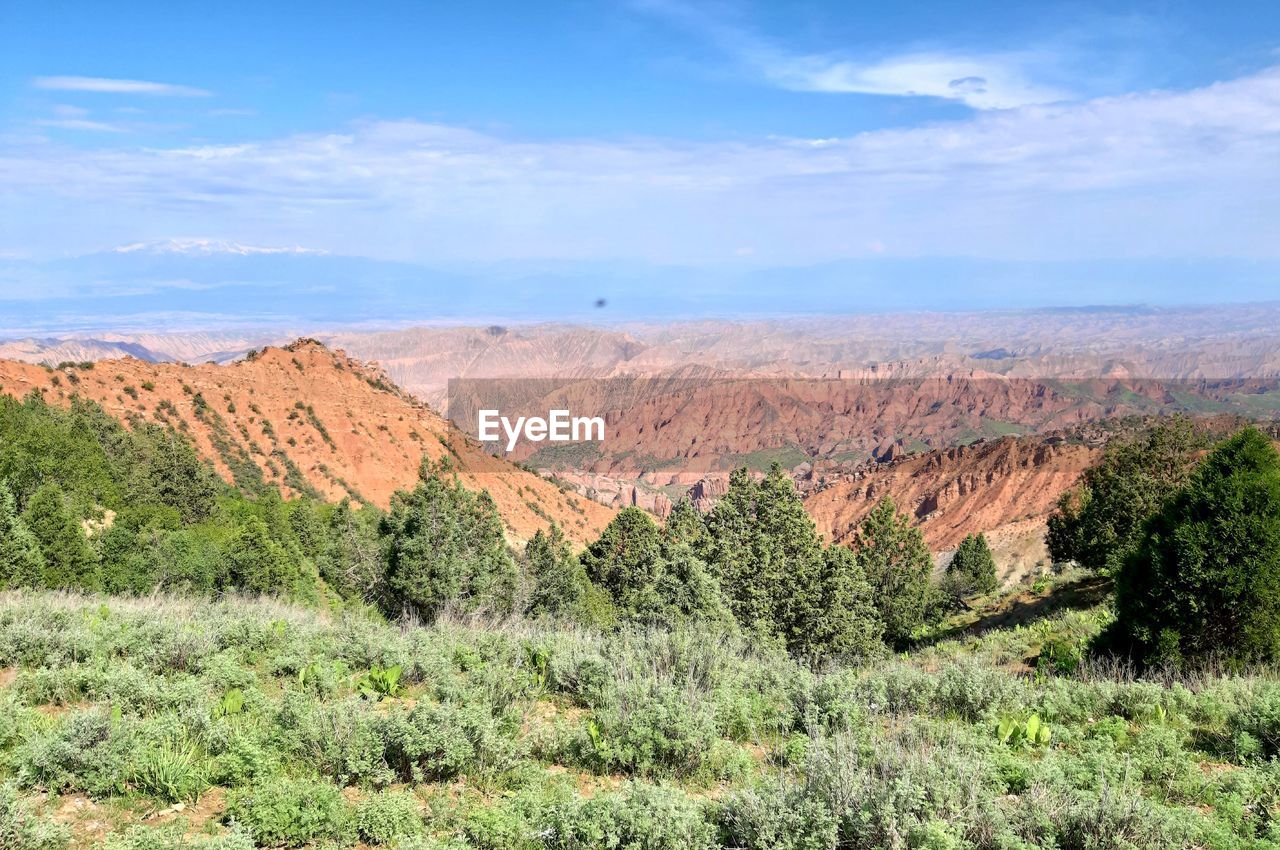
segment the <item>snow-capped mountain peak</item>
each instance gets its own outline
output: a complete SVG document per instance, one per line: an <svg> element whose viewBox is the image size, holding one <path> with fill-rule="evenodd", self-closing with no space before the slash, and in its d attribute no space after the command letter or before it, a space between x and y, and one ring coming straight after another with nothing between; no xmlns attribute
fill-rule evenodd
<svg viewBox="0 0 1280 850"><path fill-rule="evenodd" d="M178 254L190 256L207 256L228 254L241 256L278 254L319 255L326 254L327 251L296 246L249 246L227 240L213 239L172 239L141 242L120 246L112 249L112 253L123 254L139 253L158 254Z"/></svg>

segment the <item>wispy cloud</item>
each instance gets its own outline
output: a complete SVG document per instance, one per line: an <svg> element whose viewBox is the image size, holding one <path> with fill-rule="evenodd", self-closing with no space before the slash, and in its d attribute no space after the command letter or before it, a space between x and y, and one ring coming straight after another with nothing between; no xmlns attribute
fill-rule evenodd
<svg viewBox="0 0 1280 850"><path fill-rule="evenodd" d="M1056 63L1056 57L1044 49L1015 52L977 52L945 49L889 51L875 57L859 57L836 52L800 53L759 35L746 26L679 0L634 0L636 7L705 38L734 63L767 83L785 90L937 98L961 102L977 109L996 109L1048 103L1075 98L1073 91L1038 79L1046 67Z"/></svg>
<svg viewBox="0 0 1280 850"><path fill-rule="evenodd" d="M57 118L37 120L33 123L37 126L58 129L77 131L119 133L127 132L126 128L110 123L80 118Z"/></svg>
<svg viewBox="0 0 1280 850"><path fill-rule="evenodd" d="M415 121L368 121L333 132L184 147L64 146L37 140L0 150L0 185L5 186L0 250L76 251L179 232L224 234L254 244L309 244L339 253L440 262L518 258L630 259L690 263L747 262L737 250L751 245L751 264L812 263L857 256L961 256L1024 260L1136 257L1279 257L1273 222L1280 220L1280 67L1245 77L1187 91L1157 91L1068 103L976 112L968 119L840 137L720 141L545 139L530 141Z"/></svg>
<svg viewBox="0 0 1280 850"><path fill-rule="evenodd" d="M771 83L790 90L836 93L855 93L891 96L926 96L958 101L977 109L1000 109L1072 99L1074 95L1068 90L1031 81L1034 57L1015 54L966 56L940 53L915 53L900 55L872 63L863 63L831 56L798 56L769 51L750 55L751 61Z"/></svg>
<svg viewBox="0 0 1280 850"><path fill-rule="evenodd" d="M117 94L125 94L184 97L199 97L210 96L213 92L203 89L182 85L139 80L80 76L47 76L33 78L32 85L37 88L49 90Z"/></svg>

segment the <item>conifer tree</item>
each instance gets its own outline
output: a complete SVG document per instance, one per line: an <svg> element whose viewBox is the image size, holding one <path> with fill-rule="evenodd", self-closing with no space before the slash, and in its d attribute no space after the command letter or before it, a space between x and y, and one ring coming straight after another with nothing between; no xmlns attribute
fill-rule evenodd
<svg viewBox="0 0 1280 850"><path fill-rule="evenodd" d="M349 598L361 598L375 604L384 604L387 600L385 581L386 562L378 528L378 514L370 509L354 510L348 497L335 507L328 519L322 551L316 560L321 577L340 594Z"/></svg>
<svg viewBox="0 0 1280 850"><path fill-rule="evenodd" d="M525 608L526 613L535 615L572 616L580 613L587 590L588 578L581 562L574 554L558 525L552 524L549 531L538 530L525 547L525 563L531 586Z"/></svg>
<svg viewBox="0 0 1280 850"><path fill-rule="evenodd" d="M1119 439L1109 444L1100 463L1086 471L1078 488L1063 495L1055 512L1049 519L1046 543L1053 561L1059 563L1073 561L1091 569L1109 573L1117 571L1142 540L1145 523L1189 478L1194 468L1197 452L1206 446L1186 417L1172 417L1134 438Z"/></svg>
<svg viewBox="0 0 1280 850"><path fill-rule="evenodd" d="M853 548L871 586L874 600L884 624L886 641L894 645L900 645L933 614L936 597L931 582L932 558L919 529L912 526L908 517L898 512L892 498L886 497L873 509L860 526Z"/></svg>
<svg viewBox="0 0 1280 850"><path fill-rule="evenodd" d="M748 470L744 467L731 472L727 493L715 504L706 521L707 536L703 555L715 572L726 600L737 621L745 628L762 630L767 633L778 633L775 618L775 594L781 587L779 565L767 559L763 534L757 519L761 495L759 485L752 478Z"/></svg>
<svg viewBox="0 0 1280 850"><path fill-rule="evenodd" d="M1195 658L1220 657L1239 662L1280 660L1280 457L1267 437L1254 428L1246 428L1214 449L1186 484L1147 525L1139 547L1126 561L1116 580L1117 628L1126 648L1144 662L1177 664Z"/></svg>
<svg viewBox="0 0 1280 850"><path fill-rule="evenodd" d="M861 567L847 550L826 550L789 477L776 463L758 484L744 467L731 475L729 490L707 517L707 557L732 612L743 627L781 638L793 654L815 661L836 655L873 655L882 626L878 613L870 604L870 590Z"/></svg>
<svg viewBox="0 0 1280 850"><path fill-rule="evenodd" d="M77 519L67 508L63 492L57 484L45 484L36 490L27 505L23 515L23 521L38 543L43 557L44 569L41 583L46 587L56 589L94 589L98 588L97 557Z"/></svg>
<svg viewBox="0 0 1280 850"><path fill-rule="evenodd" d="M487 492L476 494L464 489L458 480L445 481L446 470L424 461L418 485L410 492L393 495L390 513L382 520L381 531L387 541L387 585L399 601L431 620L449 604L466 610L510 611L514 598L516 574L515 563L507 549L501 520L495 505Z"/></svg>
<svg viewBox="0 0 1280 850"><path fill-rule="evenodd" d="M582 561L589 579L608 592L618 616L635 621L668 626L690 620L732 622L717 583L704 562L687 542L678 539L681 535L668 538L647 513L634 506L622 510L583 554Z"/></svg>
<svg viewBox="0 0 1280 850"><path fill-rule="evenodd" d="M666 518L663 528L663 537L666 542L687 544L696 552L704 552L707 542L707 532L704 519L689 499L683 498L676 503Z"/></svg>
<svg viewBox="0 0 1280 850"><path fill-rule="evenodd" d="M643 594L653 593L661 568L662 533L650 515L636 507L626 507L621 510L583 554L582 563L590 580L610 593L617 605L623 610L634 610Z"/></svg>
<svg viewBox="0 0 1280 850"><path fill-rule="evenodd" d="M43 556L38 542L18 514L12 493L4 482L0 482L0 589L38 587L43 583L44 565Z"/></svg>
<svg viewBox="0 0 1280 850"><path fill-rule="evenodd" d="M239 528L226 545L224 550L227 576L226 585L258 593L283 593L291 587L295 578L286 550L272 538L264 521L256 516L250 516Z"/></svg>
<svg viewBox="0 0 1280 850"><path fill-rule="evenodd" d="M825 551L820 588L821 600L817 615L806 632L793 640L793 653L819 663L831 658L866 659L882 653L884 626L873 600L872 591L862 567L854 553L848 547L833 545Z"/></svg>
<svg viewBox="0 0 1280 850"><path fill-rule="evenodd" d="M966 535L954 554L947 568L944 580L945 594L954 605L959 605L967 597L993 593L999 586L994 558L983 533Z"/></svg>

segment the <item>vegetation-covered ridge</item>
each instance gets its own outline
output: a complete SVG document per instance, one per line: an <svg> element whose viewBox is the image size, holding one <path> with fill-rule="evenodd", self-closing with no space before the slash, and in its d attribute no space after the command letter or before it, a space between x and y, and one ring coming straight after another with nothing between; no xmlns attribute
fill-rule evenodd
<svg viewBox="0 0 1280 850"><path fill-rule="evenodd" d="M308 496L336 502L346 498L387 508L395 491L413 488L420 459L450 460L465 488L488 491L497 505L509 538L523 542L555 521L578 546L595 536L612 515L610 510L553 483L487 454L439 415L390 384L380 370L306 339L285 347L264 349L248 358L228 365L153 363L132 359L60 364L56 369L0 359L0 393L20 398L36 391L52 406L68 407L76 400L93 403L122 424L145 422L180 432L224 480L249 494L275 489L286 498Z"/></svg>
<svg viewBox="0 0 1280 850"><path fill-rule="evenodd" d="M597 631L516 620L390 627L354 613L332 616L271 601L229 599L212 605L164 596L139 600L12 591L0 597L0 823L6 849L106 846L113 849L372 845L406 848L1135 848L1280 846L1280 681L1273 670L1136 679L1117 667L1044 663L1034 676L1023 665L1052 643L1079 647L1105 623L1105 610L1072 611L1035 624L930 647L863 669L835 666L818 673L777 652L697 627Z"/></svg>

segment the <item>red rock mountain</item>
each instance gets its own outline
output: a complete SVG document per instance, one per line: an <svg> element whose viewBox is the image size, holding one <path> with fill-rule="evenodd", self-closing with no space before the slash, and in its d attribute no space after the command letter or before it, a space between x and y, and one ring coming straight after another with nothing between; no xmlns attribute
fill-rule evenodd
<svg viewBox="0 0 1280 850"><path fill-rule="evenodd" d="M239 476L259 476L288 494L308 491L334 500L349 496L385 507L394 491L413 486L421 458L451 458L465 487L489 489L514 541L524 540L554 519L576 543L593 539L612 516L612 510L501 459L490 456L431 409L396 388L381 371L307 340L282 348L269 348L231 365L154 363L130 358L98 361L91 369L71 366L55 369L0 359L0 391L19 397L39 389L51 403L69 403L72 394L92 399L127 423L133 416L164 423L185 432L228 482Z"/></svg>
<svg viewBox="0 0 1280 850"><path fill-rule="evenodd" d="M1011 438L938 450L879 465L818 484L808 491L804 503L825 536L835 542L851 541L861 520L886 496L892 497L900 509L914 517L932 551L943 553L953 550L968 533L986 533L1004 580L1014 580L1048 562L1043 541L1046 521L1061 494L1076 484L1081 474L1098 460L1102 450L1096 446L1050 442L1038 437Z"/></svg>

